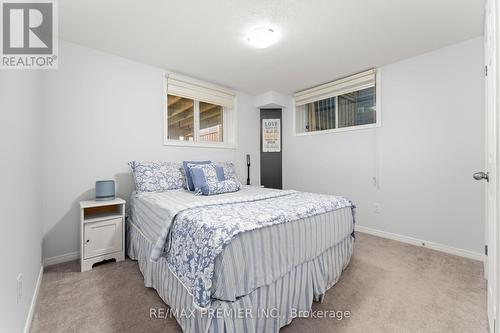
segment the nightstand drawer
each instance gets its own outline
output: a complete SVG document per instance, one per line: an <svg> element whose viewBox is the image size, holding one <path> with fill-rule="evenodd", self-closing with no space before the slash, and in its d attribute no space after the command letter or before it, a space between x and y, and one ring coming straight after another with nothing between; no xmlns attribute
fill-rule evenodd
<svg viewBox="0 0 500 333"><path fill-rule="evenodd" d="M122 238L123 218L116 218L97 222L86 223L84 226L84 259L86 259L98 256L115 252L122 250Z"/></svg>

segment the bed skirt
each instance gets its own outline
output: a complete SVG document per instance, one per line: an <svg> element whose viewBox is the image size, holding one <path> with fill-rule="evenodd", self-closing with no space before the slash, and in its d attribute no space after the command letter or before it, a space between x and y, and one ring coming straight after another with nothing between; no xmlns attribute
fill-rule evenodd
<svg viewBox="0 0 500 333"><path fill-rule="evenodd" d="M149 260L150 254L154 244L144 236L129 218L127 222L127 253L130 258L137 261L144 278L144 283L146 287L154 288L165 303L170 306L170 310L185 333L193 333L212 332L216 333L249 332L278 332L280 328L290 323L292 319L311 309L312 301L322 301L326 291L338 281L342 272L347 266L352 255L354 238L350 236L312 260L300 264L279 279L268 285L259 288L233 302L213 300L208 310L201 310L194 306L192 297L184 286L170 270L164 257L155 262Z"/></svg>

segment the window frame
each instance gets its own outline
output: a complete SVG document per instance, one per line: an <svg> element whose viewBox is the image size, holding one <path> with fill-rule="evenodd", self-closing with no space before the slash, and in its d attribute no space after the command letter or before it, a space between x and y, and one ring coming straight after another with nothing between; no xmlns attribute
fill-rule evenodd
<svg viewBox="0 0 500 333"><path fill-rule="evenodd" d="M338 128L338 115L339 111L338 106L338 95L335 101L335 122L336 128L332 129L303 132L297 132L297 110L296 105L295 98L293 98L293 136L304 136L324 134L342 133L342 132L362 130L367 129L378 128L382 126L382 117L381 102L382 98L381 93L381 69L377 67L375 74L375 96L376 118L376 122L371 124L360 125L345 127ZM349 79L349 77L357 75L358 74L354 74L343 79Z"/></svg>
<svg viewBox="0 0 500 333"><path fill-rule="evenodd" d="M162 121L163 145L166 146L191 147L212 148L233 149L237 149L237 128L238 124L237 117L237 97L235 93L225 88L220 87L210 83L200 81L175 74L177 76L181 77L186 81L191 81L198 84L202 83L204 88L226 91L234 95L233 102L233 107L229 107L209 101L188 96L183 96L174 92L170 95L173 95L193 100L194 104L193 116L194 126L194 136L195 140L191 141L185 140L186 141L171 139L168 138L168 78L170 74L165 73L163 77L163 96L162 100L163 106L163 117ZM222 106L223 110L223 142L213 142L199 141L200 122L200 102L204 102Z"/></svg>

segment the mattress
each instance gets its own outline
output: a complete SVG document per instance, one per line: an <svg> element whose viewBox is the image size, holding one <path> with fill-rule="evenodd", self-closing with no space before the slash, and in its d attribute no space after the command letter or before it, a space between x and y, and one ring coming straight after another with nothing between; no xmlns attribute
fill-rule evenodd
<svg viewBox="0 0 500 333"><path fill-rule="evenodd" d="M272 283L289 272L295 267L311 260L352 236L354 219L351 207L342 208L280 224L273 225L239 234L225 247L215 260L211 285L211 298L224 301L234 301L243 296L249 294L258 288ZM280 191L249 186L243 186L241 191L211 197L201 196L195 196L186 190L177 190L160 193L136 193L132 194L130 218L133 223L150 243L155 243L160 238L166 224L173 223L176 211L170 207L187 207L199 204L208 204L212 202L241 200L258 195L272 195Z"/></svg>
<svg viewBox="0 0 500 333"><path fill-rule="evenodd" d="M222 198L226 199L250 197L260 194L279 192L279 190L262 188L253 186L242 185L241 190L235 192L211 196L194 195L193 193L183 189L166 191L167 192L133 192L131 196L130 205L130 213L141 232L150 240L156 240L160 237L162 229L164 228L166 221L174 218L175 213L171 207L187 206L194 203L204 203L208 204L219 201Z"/></svg>

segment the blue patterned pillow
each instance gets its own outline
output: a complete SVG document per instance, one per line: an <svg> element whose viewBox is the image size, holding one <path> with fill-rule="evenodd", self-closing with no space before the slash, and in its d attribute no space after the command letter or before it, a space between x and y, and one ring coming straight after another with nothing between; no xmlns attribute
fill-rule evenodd
<svg viewBox="0 0 500 333"><path fill-rule="evenodd" d="M189 165L195 189L196 194L210 195L219 194L237 191L241 188L241 183L232 179L228 180L224 179L224 169L220 165L208 164L203 165Z"/></svg>
<svg viewBox="0 0 500 333"><path fill-rule="evenodd" d="M224 176L225 180L231 180L235 181L239 183L239 180L236 173L236 168L233 162L215 162L213 163L217 166L221 166L223 168L224 172Z"/></svg>
<svg viewBox="0 0 500 333"><path fill-rule="evenodd" d="M224 180L223 168L219 166L215 166L214 164L187 164L190 173L194 188L196 193L199 194L202 192L201 189L209 184L212 184Z"/></svg>
<svg viewBox="0 0 500 333"><path fill-rule="evenodd" d="M136 186L136 190L140 192L163 192L169 190L184 188L185 179L181 170L183 166L179 163L169 162L147 162L134 161L127 163L132 169Z"/></svg>
<svg viewBox="0 0 500 333"><path fill-rule="evenodd" d="M215 183L209 184L207 184L207 186L201 188L201 193L204 195L213 195L234 192L239 191L241 187L241 183L239 181L231 180L226 180L222 181L219 181Z"/></svg>
<svg viewBox="0 0 500 333"><path fill-rule="evenodd" d="M185 179L186 187L189 191L194 191L195 189L191 176L190 170L190 165L198 165L211 164L211 160L208 160L204 161L183 161L182 164L183 170L185 175Z"/></svg>

